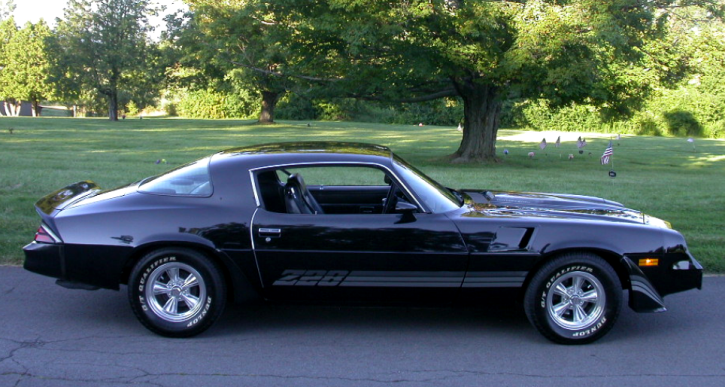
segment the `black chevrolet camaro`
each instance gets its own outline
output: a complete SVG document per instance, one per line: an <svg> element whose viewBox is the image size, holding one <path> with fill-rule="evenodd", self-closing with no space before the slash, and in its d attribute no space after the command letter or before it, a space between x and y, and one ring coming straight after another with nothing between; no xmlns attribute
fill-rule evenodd
<svg viewBox="0 0 725 387"><path fill-rule="evenodd" d="M590 343L606 334L616 322L626 293L631 309L640 312L665 311L664 295L701 287L702 268L689 252L684 238L664 221L604 199L576 195L500 192L479 189L453 190L442 186L382 146L353 143L314 142L268 144L226 150L159 175L106 192L90 181L75 183L37 201L36 207L42 219L34 241L25 247L25 269L58 279L58 285L76 289L117 288L126 283L131 308L144 326L156 333L177 338L200 334L219 318L229 298L239 301L386 302L474 300L495 288L519 289L527 318L547 339L564 344Z"/></svg>

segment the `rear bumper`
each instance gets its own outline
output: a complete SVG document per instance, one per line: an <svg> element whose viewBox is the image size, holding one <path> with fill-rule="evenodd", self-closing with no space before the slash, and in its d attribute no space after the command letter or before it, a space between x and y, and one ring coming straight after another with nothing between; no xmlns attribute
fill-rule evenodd
<svg viewBox="0 0 725 387"><path fill-rule="evenodd" d="M61 279L65 277L63 246L56 244L49 244L33 242L23 248L25 256L24 268L29 271L51 277Z"/></svg>
<svg viewBox="0 0 725 387"><path fill-rule="evenodd" d="M32 242L24 247L25 259L24 268L29 271L62 280L58 283L63 287L83 288L92 287L119 290L120 277L131 248L126 246L95 246L64 244L51 244Z"/></svg>

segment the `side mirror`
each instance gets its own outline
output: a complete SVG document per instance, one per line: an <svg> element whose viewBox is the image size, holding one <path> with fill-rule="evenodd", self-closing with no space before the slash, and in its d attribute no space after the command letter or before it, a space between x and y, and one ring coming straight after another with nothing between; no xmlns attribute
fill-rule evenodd
<svg viewBox="0 0 725 387"><path fill-rule="evenodd" d="M418 207L410 203L403 201L399 201L395 207L395 211L402 214L401 218L395 223L397 224L404 223L408 223L416 221L416 218L414 214L418 211Z"/></svg>
<svg viewBox="0 0 725 387"><path fill-rule="evenodd" d="M417 206L414 205L410 203L403 201L398 201L395 207L395 211L401 213L412 213L417 211L418 210Z"/></svg>

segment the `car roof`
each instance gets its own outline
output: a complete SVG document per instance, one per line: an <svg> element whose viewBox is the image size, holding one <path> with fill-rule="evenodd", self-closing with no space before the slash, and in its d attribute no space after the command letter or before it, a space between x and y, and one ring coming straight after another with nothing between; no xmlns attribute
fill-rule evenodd
<svg viewBox="0 0 725 387"><path fill-rule="evenodd" d="M384 146L366 143L346 142L320 141L316 142L291 142L271 143L228 149L215 154L212 159L214 163L223 163L223 160L232 161L236 164L241 162L251 169L272 165L276 165L315 162L375 162L385 164L389 164L393 156L392 150Z"/></svg>

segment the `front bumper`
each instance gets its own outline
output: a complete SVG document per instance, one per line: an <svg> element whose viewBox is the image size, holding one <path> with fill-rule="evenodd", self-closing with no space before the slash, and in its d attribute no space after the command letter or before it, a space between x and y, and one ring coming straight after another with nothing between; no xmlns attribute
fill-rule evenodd
<svg viewBox="0 0 725 387"><path fill-rule="evenodd" d="M625 256L622 261L628 272L630 281L629 306L637 312L661 312L666 310L663 297L670 294L697 288L702 289L703 268L695 258L688 252L678 252L658 255L659 262L657 266L640 267L637 263L646 256L635 255ZM647 254L647 258L653 255Z"/></svg>

